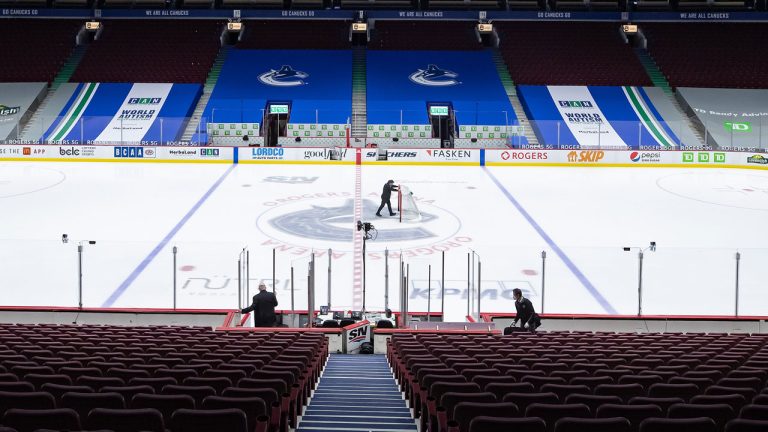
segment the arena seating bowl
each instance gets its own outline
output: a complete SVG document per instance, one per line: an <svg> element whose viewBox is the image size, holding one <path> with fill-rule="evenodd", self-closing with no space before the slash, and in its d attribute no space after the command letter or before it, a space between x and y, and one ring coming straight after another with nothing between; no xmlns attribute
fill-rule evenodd
<svg viewBox="0 0 768 432"><path fill-rule="evenodd" d="M658 432L670 430L703 431L745 431L758 426L768 430L767 380L768 356L768 335L564 333L552 333L477 336L426 334L394 335L387 345L387 354L396 377L423 429L431 431L470 431L523 430L555 432L588 431L625 431Z"/></svg>
<svg viewBox="0 0 768 432"><path fill-rule="evenodd" d="M216 333L209 329L194 327L148 327L25 325L1 324L0 329L0 425L22 432L44 428L78 430L82 428L121 431L133 430L210 431L211 424L231 425L219 430L284 432L296 426L297 416L306 404L328 357L328 342L321 334L283 333Z"/></svg>

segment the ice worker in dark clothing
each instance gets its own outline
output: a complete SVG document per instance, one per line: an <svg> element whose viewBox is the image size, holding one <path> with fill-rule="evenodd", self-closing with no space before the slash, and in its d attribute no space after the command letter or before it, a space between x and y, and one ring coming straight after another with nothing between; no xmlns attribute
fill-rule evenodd
<svg viewBox="0 0 768 432"><path fill-rule="evenodd" d="M533 305L529 299L523 297L522 291L516 287L513 291L513 297L515 301L516 315L511 326L516 326L519 320L521 329L527 329L530 331L534 331L540 324L540 319L538 315L535 311Z"/></svg>
<svg viewBox="0 0 768 432"><path fill-rule="evenodd" d="M253 312L254 316L254 327L271 327L275 326L276 320L275 307L279 304L274 293L267 291L267 287L263 282L258 286L259 293L253 296L253 301L252 305L242 310L241 313Z"/></svg>
<svg viewBox="0 0 768 432"><path fill-rule="evenodd" d="M380 211L384 208L385 204L388 208L390 216L394 216L397 214L392 211L391 201L390 203L391 193L394 191L398 191L398 187L395 185L393 180L389 180L383 187L383 191L381 197L381 203L376 213L376 216L381 217Z"/></svg>

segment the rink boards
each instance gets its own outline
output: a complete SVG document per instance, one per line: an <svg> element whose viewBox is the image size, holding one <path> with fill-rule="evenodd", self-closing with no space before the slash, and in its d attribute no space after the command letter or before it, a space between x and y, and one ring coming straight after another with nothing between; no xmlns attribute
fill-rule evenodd
<svg viewBox="0 0 768 432"><path fill-rule="evenodd" d="M662 151L581 150L445 149L387 149L385 161L382 150L371 148L345 148L255 147L208 147L128 146L0 145L0 161L113 162L127 162L264 164L369 164L414 165L508 166L613 167L694 167L768 169L768 155L758 153L696 150Z"/></svg>
<svg viewBox="0 0 768 432"><path fill-rule="evenodd" d="M323 149L238 149L265 159L235 160L233 148L158 148L155 154L122 148L99 147L99 155L63 154L59 146L32 147L27 156L1 147L0 157L24 162L0 162L0 276L0 286L31 288L2 291L0 304L22 306L78 305L77 246L84 240L94 240L83 248L83 304L88 307L169 307L176 273L180 308L233 308L238 305L237 260L244 247L250 246L251 293L261 281L275 286L281 308L302 310L307 308L307 268L310 254L314 251L318 272L315 305L327 304L329 283L332 278L334 308L359 309L361 245L355 242L354 220L373 221L379 236L367 244L367 309L382 310L386 305L386 262L389 266L389 307L398 310L397 278L400 259L408 266L410 311L441 310L444 296L446 317L462 321L480 291L468 283L479 279L480 271L469 255L482 262L482 311L505 312L515 310L510 291L519 287L545 313L633 314L637 311L637 248L655 240L660 248L644 257L643 310L646 314L722 315L733 312L736 255L739 251L739 295L742 314L759 314L766 309L764 264L768 258L768 244L758 231L768 210L768 177L755 170L653 168L655 155L614 152L586 154L557 151L392 151L387 162L377 162L377 149L349 149L335 161L327 160ZM399 223L397 218L375 218L382 186L389 178L412 188L423 218L417 223ZM712 152L668 152L674 167L765 167L760 163L741 161L756 155ZM58 163L54 161L95 160L98 155L108 161L191 162L162 164ZM563 166L616 166L645 166L642 170L606 168L597 170L557 169ZM47 157L38 150L50 150L58 157ZM62 232L73 240L62 244ZM32 157L53 162L32 163ZM546 297L544 293L544 263L546 267Z"/></svg>

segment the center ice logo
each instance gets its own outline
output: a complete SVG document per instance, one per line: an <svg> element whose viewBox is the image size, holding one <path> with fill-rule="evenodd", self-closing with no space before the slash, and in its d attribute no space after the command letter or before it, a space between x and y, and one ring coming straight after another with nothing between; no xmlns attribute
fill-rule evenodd
<svg viewBox="0 0 768 432"><path fill-rule="evenodd" d="M262 83L267 85L284 87L299 86L306 84L305 80L309 77L308 73L301 71L295 70L289 65L284 65L278 70L273 69L258 76L258 80Z"/></svg>
<svg viewBox="0 0 768 432"><path fill-rule="evenodd" d="M255 226L266 237L280 244L319 249L328 248L347 250L352 246L355 225L354 200L351 192L329 192L287 196L264 202L265 211L256 218ZM396 219L388 220L372 220L378 230L378 236L375 242L369 244L371 250L397 247L402 248L426 248L443 245L448 249L459 247L472 239L460 234L462 223L454 213L433 204L430 199L420 199L419 204L422 217L419 223L397 223ZM378 208L380 191L372 192L362 199L363 219L370 220Z"/></svg>
<svg viewBox="0 0 768 432"><path fill-rule="evenodd" d="M453 86L461 83L457 79L459 75L452 71L439 68L437 65L431 64L425 69L419 69L410 75L408 79L417 84L427 86Z"/></svg>
<svg viewBox="0 0 768 432"><path fill-rule="evenodd" d="M352 235L351 227L354 220L354 200L348 199L340 206L330 206L312 205L308 208L281 214L269 220L269 225L282 233L301 238L328 241L349 241ZM380 230L378 238L384 241L422 240L435 237L434 233L422 226L414 227L410 226L405 228ZM376 211L377 205L369 200L364 200L364 214L372 214ZM434 215L422 214L422 221L435 219Z"/></svg>

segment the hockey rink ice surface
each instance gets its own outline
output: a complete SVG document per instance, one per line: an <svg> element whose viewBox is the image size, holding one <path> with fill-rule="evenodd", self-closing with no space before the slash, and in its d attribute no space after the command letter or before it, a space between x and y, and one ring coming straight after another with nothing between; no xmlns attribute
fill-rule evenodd
<svg viewBox="0 0 768 432"><path fill-rule="evenodd" d="M316 251L316 306L327 304L328 267L330 258L333 309L360 308L360 276L355 271L355 204L378 230L378 238L367 242L366 309L383 310L385 302L384 251L389 250L389 306L398 310L398 270L401 257L410 267L410 311L440 310L441 294L445 295L446 320L465 320L468 291L476 298L478 260L481 264L482 311L487 312L514 312L511 289L522 288L537 307L541 307L542 251L546 252L545 313L637 314L638 249L656 241L658 250L645 252L643 279L643 314L733 315L737 250L740 254L740 315L764 315L768 307L768 235L768 174L753 170L717 169L409 166L363 165L359 173L354 165L191 164L0 162L0 305L77 306L78 242L97 241L83 246L83 301L85 307L162 308L172 307L173 247L177 246L178 308L237 308L237 258L245 246L250 252L251 295L260 281L272 284L272 252L276 254L275 279L280 309L291 309L290 271L294 268L294 308L306 309L308 255ZM399 223L396 218L375 218L382 186L389 178L410 187L423 216L419 222ZM441 252L445 252L445 287L441 287ZM468 253L472 254L469 270L473 283L468 287Z"/></svg>

